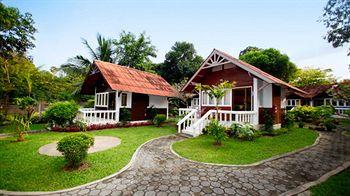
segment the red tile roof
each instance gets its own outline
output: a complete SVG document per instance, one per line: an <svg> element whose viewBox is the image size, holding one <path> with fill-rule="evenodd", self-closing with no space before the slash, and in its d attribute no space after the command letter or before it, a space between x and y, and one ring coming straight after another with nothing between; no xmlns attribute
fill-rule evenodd
<svg viewBox="0 0 350 196"><path fill-rule="evenodd" d="M328 85L319 85L313 86L301 87L299 88L306 92L307 92L307 94L303 94L301 93L295 92L295 94L304 98L312 98L322 93L327 91L333 87L334 85L335 84L330 84Z"/></svg>
<svg viewBox="0 0 350 196"><path fill-rule="evenodd" d="M115 90L131 92L145 94L155 95L169 97L177 97L178 95L177 91L164 79L160 76L155 74L116 64L96 60L92 63L98 68L106 82L112 90Z"/></svg>

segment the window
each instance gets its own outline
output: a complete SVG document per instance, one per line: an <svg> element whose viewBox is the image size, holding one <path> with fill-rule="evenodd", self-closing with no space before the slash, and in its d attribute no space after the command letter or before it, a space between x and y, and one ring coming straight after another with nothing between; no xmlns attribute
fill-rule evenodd
<svg viewBox="0 0 350 196"><path fill-rule="evenodd" d="M231 90L227 90L227 92L223 98L219 100L218 101L213 97L210 97L208 93L203 91L202 94L202 104L205 106L215 106L217 101L219 107L220 106L230 106L231 104Z"/></svg>
<svg viewBox="0 0 350 196"><path fill-rule="evenodd" d="M299 99L288 99L287 102L287 106L297 106L301 105L301 100Z"/></svg>
<svg viewBox="0 0 350 196"><path fill-rule="evenodd" d="M95 98L95 106L102 107L107 107L108 105L108 92L104 92L106 93L96 93Z"/></svg>
<svg viewBox="0 0 350 196"><path fill-rule="evenodd" d="M122 107L126 107L127 105L127 94L126 93L122 93L121 96L121 105Z"/></svg>
<svg viewBox="0 0 350 196"><path fill-rule="evenodd" d="M324 105L331 105L331 99L330 98L326 98L325 100L324 98Z"/></svg>

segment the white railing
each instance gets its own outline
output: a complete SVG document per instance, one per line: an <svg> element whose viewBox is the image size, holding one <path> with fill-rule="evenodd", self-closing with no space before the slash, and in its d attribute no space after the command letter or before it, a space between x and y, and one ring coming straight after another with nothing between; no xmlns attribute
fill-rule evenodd
<svg viewBox="0 0 350 196"><path fill-rule="evenodd" d="M187 128L186 132L192 135L193 136L197 136L201 134L203 130L209 123L211 119L215 119L219 121L220 124L227 127L230 126L233 122L240 123L249 123L255 126L254 122L258 122L253 119L257 117L257 113L253 111L234 111L220 110L219 109L218 114L216 110L209 110L208 112L195 122L192 126Z"/></svg>
<svg viewBox="0 0 350 196"><path fill-rule="evenodd" d="M94 108L81 108L78 110L83 111L94 111L96 109Z"/></svg>
<svg viewBox="0 0 350 196"><path fill-rule="evenodd" d="M116 120L118 119L117 112L114 110L91 110L86 108L82 108L81 110L80 108L77 118L86 122L88 125L93 124L100 124L115 123L119 122Z"/></svg>
<svg viewBox="0 0 350 196"><path fill-rule="evenodd" d="M178 128L178 132L181 133L185 132L183 131L191 127L197 120L197 109L190 109L191 111L183 118L177 123Z"/></svg>
<svg viewBox="0 0 350 196"><path fill-rule="evenodd" d="M336 114L341 115L345 115L345 111L350 110L350 108L341 108L336 107L335 106Z"/></svg>
<svg viewBox="0 0 350 196"><path fill-rule="evenodd" d="M179 116L183 116L188 114L188 113L192 112L194 108L179 108Z"/></svg>

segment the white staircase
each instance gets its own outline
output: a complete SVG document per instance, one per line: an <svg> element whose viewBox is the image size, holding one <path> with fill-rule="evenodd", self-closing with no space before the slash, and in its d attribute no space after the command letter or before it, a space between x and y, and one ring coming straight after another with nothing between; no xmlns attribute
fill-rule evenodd
<svg viewBox="0 0 350 196"><path fill-rule="evenodd" d="M192 109L188 111L186 116L180 120L177 124L179 133L184 133L195 137L200 135L205 127L208 125L211 119L217 119L221 125L228 127L234 122L239 123L249 123L253 125L257 125L257 112L253 111L239 111L217 110L219 111L214 110L210 110L200 118L197 118L198 113L198 109Z"/></svg>

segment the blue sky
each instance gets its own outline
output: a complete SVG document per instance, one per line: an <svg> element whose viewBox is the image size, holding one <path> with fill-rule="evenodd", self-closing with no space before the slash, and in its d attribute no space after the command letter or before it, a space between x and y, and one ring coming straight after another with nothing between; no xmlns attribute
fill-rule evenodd
<svg viewBox="0 0 350 196"><path fill-rule="evenodd" d="M138 33L145 31L156 47L158 56L153 61L158 62L164 61L164 55L176 41L188 41L194 44L199 54L206 58L214 47L238 57L239 51L250 45L265 48L273 47L288 55L299 67L332 68L336 77L341 78L349 78L350 74L347 66L350 62L346 47L335 49L322 38L326 32L325 26L317 21L322 14L322 10L327 0L246 0L230 1L226 0L178 1L165 0L161 1L119 1L105 0L97 1L90 0L82 1L63 0L59 1L37 0L4 0L4 5L17 7L23 12L28 12L32 14L39 32L35 35L36 39L36 48L30 52L34 59L34 63L47 69L52 66L58 66L77 54L89 55L81 43L81 38L86 38L94 47L96 34L100 33L105 36L116 38L122 30Z"/></svg>

